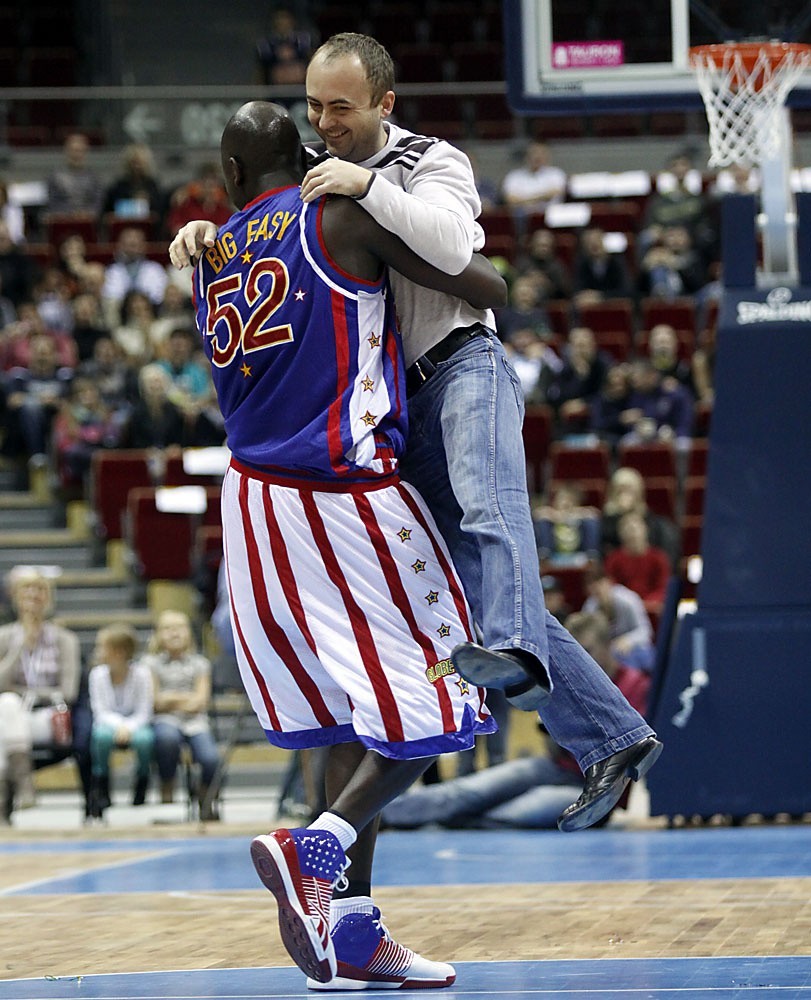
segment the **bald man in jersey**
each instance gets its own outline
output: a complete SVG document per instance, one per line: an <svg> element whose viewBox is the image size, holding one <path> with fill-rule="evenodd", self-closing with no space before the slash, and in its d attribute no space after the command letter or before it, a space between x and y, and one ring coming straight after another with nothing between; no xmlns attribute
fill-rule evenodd
<svg viewBox="0 0 811 1000"><path fill-rule="evenodd" d="M198 262L193 278L199 328L211 366L232 457L222 488L224 552L237 657L247 693L271 744L288 749L328 746L327 810L306 829L281 830L255 838L250 849L259 876L278 901L281 938L313 988L443 987L456 979L452 966L424 958L392 940L370 895L372 858L379 810L417 778L438 754L472 748L476 735L495 730L481 691L458 677L449 658L452 647L473 637L472 619L445 545L419 493L398 478L398 460L406 441L405 368L385 263L430 288L445 289L481 307L503 303L507 288L490 264L477 256L454 278L427 264L347 197L328 197L305 205L299 196L305 161L298 132L283 108L260 101L243 105L224 129L221 150L226 187L237 210ZM335 902L332 897L350 861L353 867Z"/></svg>

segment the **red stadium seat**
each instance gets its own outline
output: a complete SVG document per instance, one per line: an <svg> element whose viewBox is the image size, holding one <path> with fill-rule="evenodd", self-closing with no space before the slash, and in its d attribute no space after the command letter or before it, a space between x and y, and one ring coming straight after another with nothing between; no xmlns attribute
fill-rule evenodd
<svg viewBox="0 0 811 1000"><path fill-rule="evenodd" d="M577 486L582 495L582 504L585 506L591 506L601 510L604 504L607 488L607 483L605 479L601 478L595 479L577 479ZM552 495L557 487L567 480L550 480L548 488L549 495Z"/></svg>
<svg viewBox="0 0 811 1000"><path fill-rule="evenodd" d="M556 336L565 339L568 335L570 327L570 317L571 307L569 302L565 300L550 300L544 303L544 307L548 315L551 327Z"/></svg>
<svg viewBox="0 0 811 1000"><path fill-rule="evenodd" d="M95 534L104 542L121 539L123 535L122 516L126 508L129 491L136 487L153 486L153 479L150 471L148 451L140 449L122 450L102 450L93 451L90 465L88 495L95 522Z"/></svg>
<svg viewBox="0 0 811 1000"><path fill-rule="evenodd" d="M646 478L645 483L645 494L647 507L654 513L675 520L676 514L677 483L675 478L666 476Z"/></svg>
<svg viewBox="0 0 811 1000"><path fill-rule="evenodd" d="M95 213L81 212L79 213L48 213L43 219L47 241L55 248L59 247L64 240L73 235L80 235L86 244L94 244L98 240L97 217Z"/></svg>
<svg viewBox="0 0 811 1000"><path fill-rule="evenodd" d="M687 476L684 484L683 501L683 512L685 516L695 516L699 517L703 515L706 489L706 477L701 475Z"/></svg>
<svg viewBox="0 0 811 1000"><path fill-rule="evenodd" d="M649 442L637 444L619 443L617 454L617 461L619 466L630 467L638 470L644 478L657 477L668 477L675 480L677 476L676 452L672 444L668 442Z"/></svg>
<svg viewBox="0 0 811 1000"><path fill-rule="evenodd" d="M503 44L496 42L457 42L451 46L451 53L455 67L455 79L460 82L475 81L499 81L505 79L504 50Z"/></svg>
<svg viewBox="0 0 811 1000"><path fill-rule="evenodd" d="M541 565L541 573L552 575L560 582L565 602L572 611L580 611L588 595L586 581L590 567L588 563L582 566L562 566L555 563L543 561Z"/></svg>
<svg viewBox="0 0 811 1000"><path fill-rule="evenodd" d="M163 580L190 580L193 569L193 545L196 531L200 522L200 515L192 513L166 512L158 508L156 487L140 487L130 490L127 501L125 528L125 535L134 556L136 573L142 581Z"/></svg>
<svg viewBox="0 0 811 1000"><path fill-rule="evenodd" d="M526 408L523 426L523 441L526 455L528 487L530 493L540 493L543 488L544 472L545 464L547 460L553 422L553 414L551 408L546 405L534 405Z"/></svg>
<svg viewBox="0 0 811 1000"><path fill-rule="evenodd" d="M687 458L687 465L686 474L688 477L699 476L705 476L707 472L707 464L709 447L709 443L706 438L693 438Z"/></svg>
<svg viewBox="0 0 811 1000"><path fill-rule="evenodd" d="M622 332L626 334L630 346L634 333L634 314L632 300L625 298L618 298L581 306L578 308L579 320L579 325L587 327L596 333L601 331Z"/></svg>
<svg viewBox="0 0 811 1000"><path fill-rule="evenodd" d="M641 216L640 204L636 201L608 201L591 201L591 224L600 228L607 232L635 233L638 229Z"/></svg>
<svg viewBox="0 0 811 1000"><path fill-rule="evenodd" d="M595 444L579 446L557 441L550 445L550 478L556 480L607 479L609 474L610 452L608 445L602 442Z"/></svg>
<svg viewBox="0 0 811 1000"><path fill-rule="evenodd" d="M703 522L703 516L687 515L682 517L680 524L681 532L681 550L684 556L688 558L693 555L699 555L701 552L701 538Z"/></svg>
<svg viewBox="0 0 811 1000"><path fill-rule="evenodd" d="M605 331L595 332L595 337L598 349L609 355L615 362L624 362L628 360L632 347L631 339L625 331Z"/></svg>
<svg viewBox="0 0 811 1000"><path fill-rule="evenodd" d="M671 300L666 300L650 297L642 298L640 305L641 328L649 330L654 326L661 323L668 324L678 330L690 330L695 336L696 328L695 304L692 298L679 298Z"/></svg>
<svg viewBox="0 0 811 1000"><path fill-rule="evenodd" d="M399 69L398 79L401 78L409 83L428 82L440 82L444 80L445 76L444 70L446 58L444 46L434 43L415 43L396 46L393 55Z"/></svg>

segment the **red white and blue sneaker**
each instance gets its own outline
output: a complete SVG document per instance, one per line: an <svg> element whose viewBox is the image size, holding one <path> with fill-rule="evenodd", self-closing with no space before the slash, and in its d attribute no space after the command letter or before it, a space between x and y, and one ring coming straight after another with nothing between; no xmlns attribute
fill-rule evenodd
<svg viewBox="0 0 811 1000"><path fill-rule="evenodd" d="M377 990L405 988L440 988L452 985L456 977L455 969L449 964L430 961L393 940L382 921L380 910L372 904L369 912L352 912L340 917L332 931L332 938L337 958L337 972L335 977L327 982L308 977L307 985L310 990L339 991Z"/></svg>
<svg viewBox="0 0 811 1000"><path fill-rule="evenodd" d="M260 879L277 900L279 911L279 924L282 940L292 959L307 976L320 984L334 979L337 967L335 949L330 936L330 907L333 890L349 863L339 841L330 831L308 829L280 829L270 834L256 837L251 844L251 857Z"/></svg>

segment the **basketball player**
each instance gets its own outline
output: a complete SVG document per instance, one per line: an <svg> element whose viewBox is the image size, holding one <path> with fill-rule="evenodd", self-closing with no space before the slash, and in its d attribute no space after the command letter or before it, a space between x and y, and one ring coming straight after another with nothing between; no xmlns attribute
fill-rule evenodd
<svg viewBox="0 0 811 1000"><path fill-rule="evenodd" d="M559 828L573 832L598 822L616 805L629 781L643 777L662 750L651 729L586 653L544 607L526 484L526 468L521 436L523 401L518 380L495 334L493 315L444 292L423 290L393 270L392 275L408 369L410 439L401 471L422 492L450 549L483 636L483 644L461 643L452 656L459 673L475 684L504 689L512 705L537 711L554 741L571 752L586 776L582 795L560 816ZM346 194L428 261L448 273L459 273L484 236L475 222L480 206L469 161L459 150L438 139L415 135L389 121L395 102L393 63L385 49L369 36L346 33L330 37L313 55L306 77L309 122L325 144L325 152L313 161L301 190L304 201L329 193ZM212 227L193 222L179 232L169 250L174 265L183 266L200 247L210 244Z"/></svg>
<svg viewBox="0 0 811 1000"><path fill-rule="evenodd" d="M391 940L370 897L354 897L330 925L332 891L348 864L346 853L386 803L408 787L438 754L471 748L476 735L496 729L478 691L456 675L448 657L453 646L473 635L462 589L427 509L414 489L400 482L396 471L406 436L405 369L383 260L414 279L465 296L478 305L505 301L505 284L488 262L478 257L453 278L425 263L348 198L328 198L305 204L300 199L304 154L297 129L283 108L262 101L243 105L224 129L220 151L228 194L238 209L202 256L193 275L198 324L209 357L232 456L222 492L225 562L239 666L248 695L271 744L289 749L328 746L327 810L306 829L280 830L252 841L252 857L261 879L277 898L282 940L313 988L352 989L371 985L445 987L455 980L453 967L425 959Z"/></svg>

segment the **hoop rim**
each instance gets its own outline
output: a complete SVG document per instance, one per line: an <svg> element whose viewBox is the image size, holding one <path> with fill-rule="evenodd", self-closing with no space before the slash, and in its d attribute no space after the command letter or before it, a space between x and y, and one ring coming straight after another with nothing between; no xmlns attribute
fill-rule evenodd
<svg viewBox="0 0 811 1000"><path fill-rule="evenodd" d="M710 59L715 65L720 63L731 55L737 55L746 73L752 73L759 58L767 59L772 69L776 68L790 56L806 56L811 58L811 44L791 42L763 41L745 41L707 44L691 47L688 51L690 67L695 69Z"/></svg>

